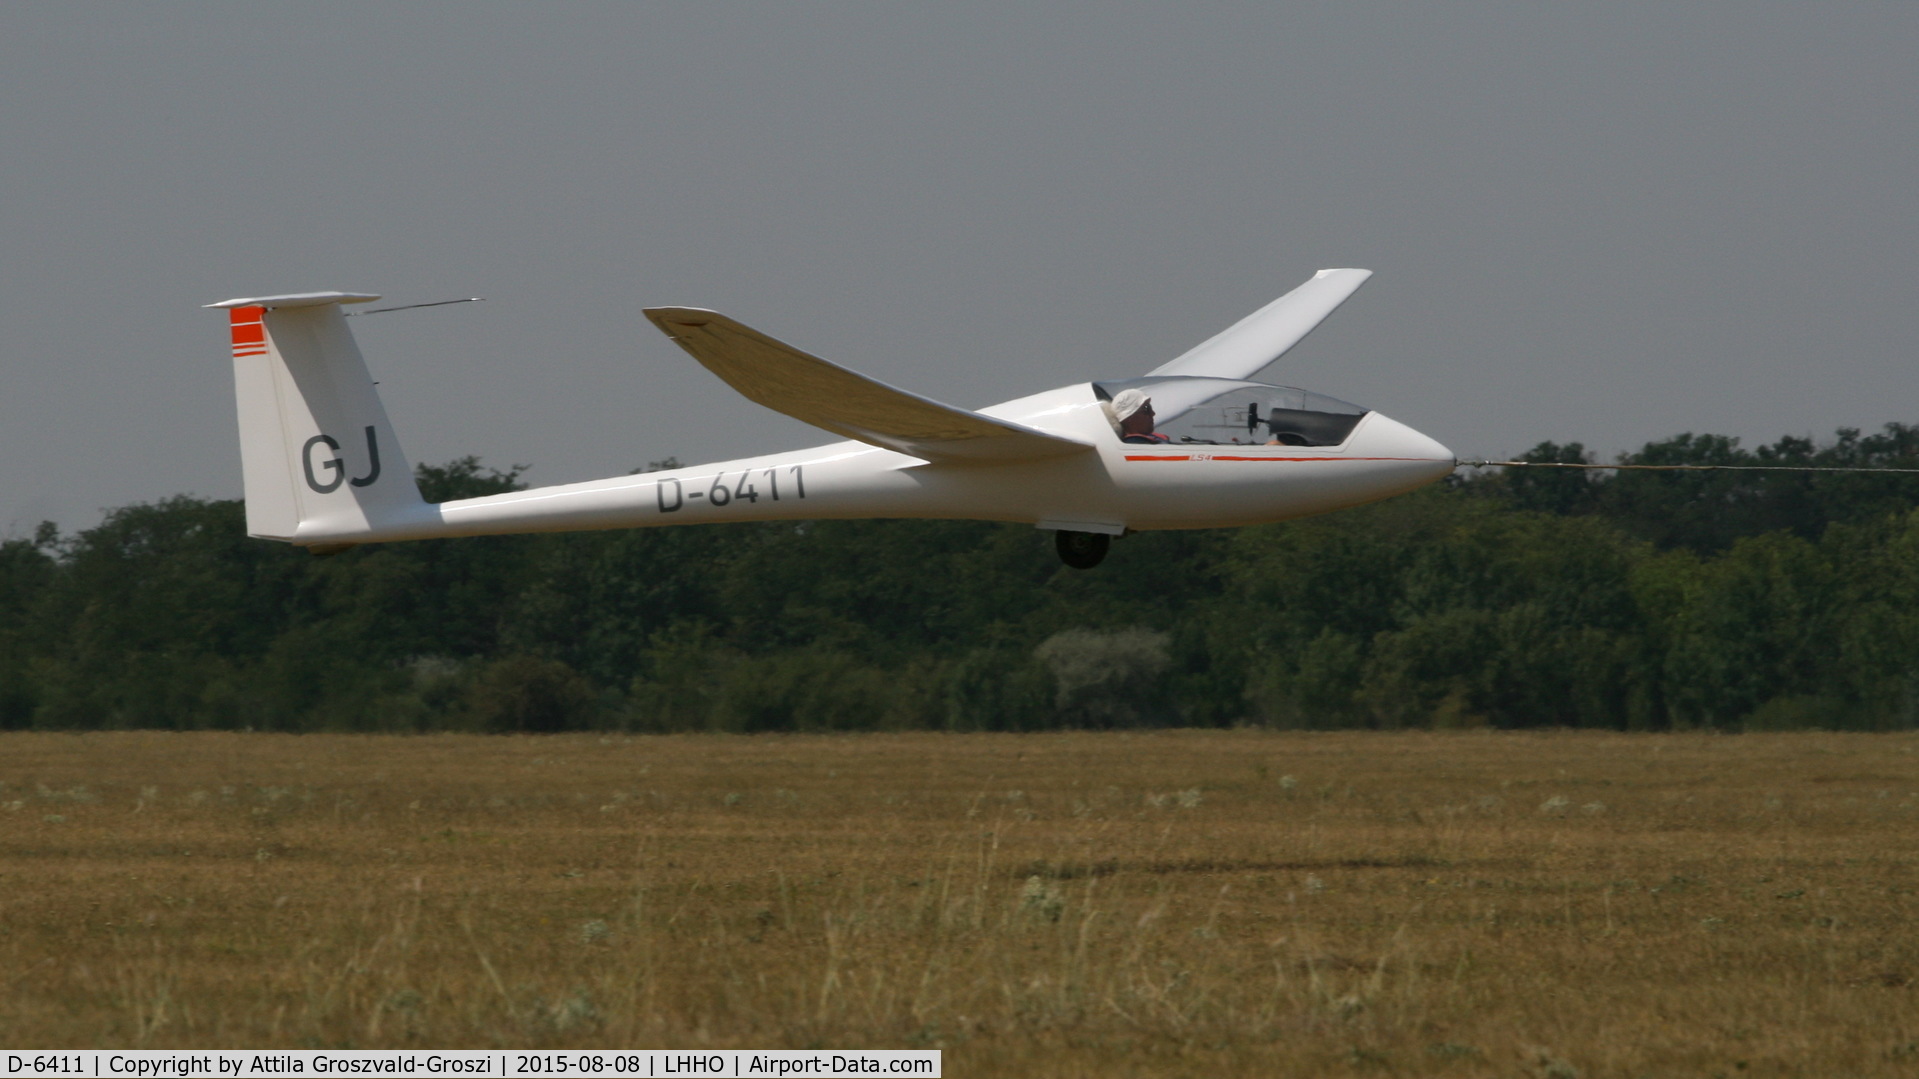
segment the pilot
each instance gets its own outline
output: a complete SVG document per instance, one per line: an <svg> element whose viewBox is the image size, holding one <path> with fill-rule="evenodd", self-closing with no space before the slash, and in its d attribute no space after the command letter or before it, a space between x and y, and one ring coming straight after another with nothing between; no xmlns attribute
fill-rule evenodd
<svg viewBox="0 0 1919 1079"><path fill-rule="evenodd" d="M1119 429L1122 442L1137 444L1157 444L1170 442L1170 438L1166 435L1154 432L1155 416L1151 400L1141 389L1129 388L1115 395L1110 404L1112 416Z"/></svg>

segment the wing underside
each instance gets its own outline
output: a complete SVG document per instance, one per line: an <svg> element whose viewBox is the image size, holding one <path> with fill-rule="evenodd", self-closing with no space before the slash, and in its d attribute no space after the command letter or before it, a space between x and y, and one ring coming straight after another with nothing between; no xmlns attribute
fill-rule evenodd
<svg viewBox="0 0 1919 1079"><path fill-rule="evenodd" d="M991 462L1052 457L1091 449L1088 444L948 405L901 390L806 353L713 311L673 307L645 309L646 317L709 370L750 400L838 435L937 462Z"/></svg>

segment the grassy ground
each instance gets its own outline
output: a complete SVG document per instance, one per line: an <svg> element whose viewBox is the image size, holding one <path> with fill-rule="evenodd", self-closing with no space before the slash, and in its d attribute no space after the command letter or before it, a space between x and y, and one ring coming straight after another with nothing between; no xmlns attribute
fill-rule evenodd
<svg viewBox="0 0 1919 1079"><path fill-rule="evenodd" d="M9 1047L943 1047L948 1075L1912 1075L1919 1071L1919 850L1919 736L1182 733L995 736L417 738L134 733L0 736L0 1042Z"/></svg>

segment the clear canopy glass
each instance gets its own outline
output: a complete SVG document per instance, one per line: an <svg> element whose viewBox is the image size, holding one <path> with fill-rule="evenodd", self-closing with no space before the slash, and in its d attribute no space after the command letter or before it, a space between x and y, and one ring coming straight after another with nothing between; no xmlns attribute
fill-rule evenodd
<svg viewBox="0 0 1919 1079"><path fill-rule="evenodd" d="M1298 388L1227 379L1174 376L1164 376L1095 382L1092 388L1109 410L1112 399L1128 389L1139 389L1152 400L1157 432L1173 444L1339 446L1369 409Z"/></svg>

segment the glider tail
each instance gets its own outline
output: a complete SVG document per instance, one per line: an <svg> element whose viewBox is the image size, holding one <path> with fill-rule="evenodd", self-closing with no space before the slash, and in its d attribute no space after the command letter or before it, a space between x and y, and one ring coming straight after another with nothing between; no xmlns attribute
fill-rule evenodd
<svg viewBox="0 0 1919 1079"><path fill-rule="evenodd" d="M248 534L318 548L379 539L381 533L420 518L426 507L340 306L379 298L366 294L323 292L229 300L207 306L229 310Z"/></svg>

